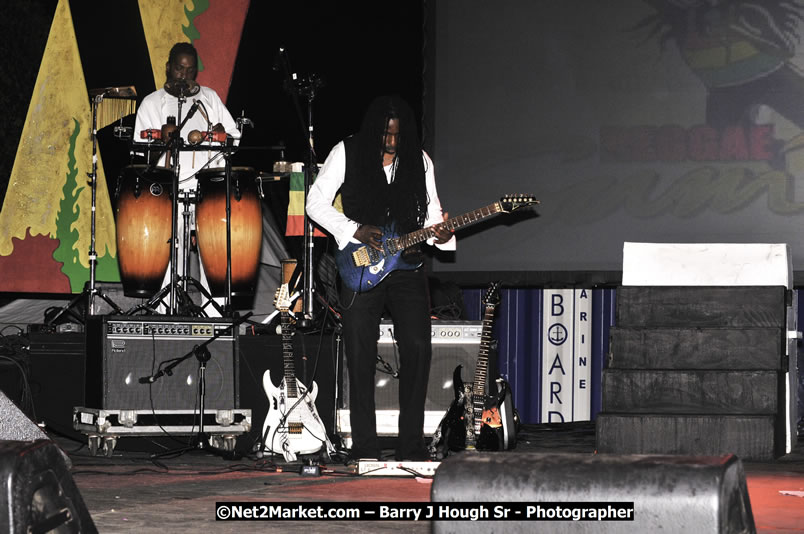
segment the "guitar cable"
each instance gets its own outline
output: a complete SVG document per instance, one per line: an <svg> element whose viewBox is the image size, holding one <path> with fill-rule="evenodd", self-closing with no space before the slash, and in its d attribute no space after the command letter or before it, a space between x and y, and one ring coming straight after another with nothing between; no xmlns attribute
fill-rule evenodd
<svg viewBox="0 0 804 534"><path fill-rule="evenodd" d="M393 334L393 329L389 327L388 330L390 336L391 336L396 366L396 370L387 362L386 362L378 352L377 357L378 365L380 365L384 368L377 370L383 373L391 375L394 379L399 379L399 361L397 347L397 343Z"/></svg>

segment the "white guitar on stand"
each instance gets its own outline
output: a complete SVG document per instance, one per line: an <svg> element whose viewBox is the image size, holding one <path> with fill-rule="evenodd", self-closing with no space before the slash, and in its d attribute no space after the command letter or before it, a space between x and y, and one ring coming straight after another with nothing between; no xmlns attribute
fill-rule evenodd
<svg viewBox="0 0 804 534"><path fill-rule="evenodd" d="M292 337L294 329L290 309L293 299L289 292L289 281L296 266L296 260L282 260L282 283L276 292L275 306L280 313L284 369L284 376L278 387L273 385L269 369L263 374L263 387L269 402L269 407L263 427L263 450L282 454L287 462L291 462L297 459L297 454L311 454L320 450L325 443L328 453L334 453L335 449L328 438L325 428L317 412L315 401L317 394L317 385L314 381L309 391L295 376L295 370Z"/></svg>

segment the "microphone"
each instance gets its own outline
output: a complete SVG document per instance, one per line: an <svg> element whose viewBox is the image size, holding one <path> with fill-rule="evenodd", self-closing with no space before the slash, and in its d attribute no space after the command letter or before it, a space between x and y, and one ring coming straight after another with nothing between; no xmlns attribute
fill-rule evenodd
<svg viewBox="0 0 804 534"><path fill-rule="evenodd" d="M190 108L184 120L185 122L192 118L196 111L198 110L200 102L196 99L193 104Z"/></svg>
<svg viewBox="0 0 804 534"><path fill-rule="evenodd" d="M198 93L200 89L198 83L193 80L187 79L175 79L169 80L164 84L164 89L170 94L178 98L194 95Z"/></svg>
<svg viewBox="0 0 804 534"><path fill-rule="evenodd" d="M165 374L165 372L161 370L156 373L156 374L152 376L142 377L138 379L138 382L142 384L147 384L154 383L157 379ZM168 374L171 375L170 371Z"/></svg>

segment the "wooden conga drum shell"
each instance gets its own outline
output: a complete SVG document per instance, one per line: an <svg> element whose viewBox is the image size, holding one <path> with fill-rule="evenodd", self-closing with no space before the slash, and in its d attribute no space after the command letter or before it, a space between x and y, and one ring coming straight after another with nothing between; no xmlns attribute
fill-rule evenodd
<svg viewBox="0 0 804 534"><path fill-rule="evenodd" d="M170 260L170 248L172 203L170 197L173 175L169 170L161 168L152 168L147 165L130 165L121 172L116 215L118 262L125 296L148 298L159 290Z"/></svg>
<svg viewBox="0 0 804 534"><path fill-rule="evenodd" d="M232 297L254 296L257 281L262 239L262 208L256 185L257 174L253 169L246 167L233 167L231 171L230 201L231 215L231 263ZM199 253L212 295L217 297L226 296L226 274L227 266L225 173L223 169L211 169L198 172L199 201L196 210L197 237Z"/></svg>

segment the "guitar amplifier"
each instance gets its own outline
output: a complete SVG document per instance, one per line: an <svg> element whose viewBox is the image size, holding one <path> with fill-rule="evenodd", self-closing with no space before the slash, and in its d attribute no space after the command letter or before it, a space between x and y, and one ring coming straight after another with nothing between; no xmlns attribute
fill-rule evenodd
<svg viewBox="0 0 804 534"><path fill-rule="evenodd" d="M481 339L482 321L449 321L435 320L431 326L432 359L425 408L424 432L427 437L432 435L454 399L453 374L457 365L463 365L461 376L465 382L472 382ZM375 379L375 404L378 436L397 436L399 412L398 405L398 380L392 376L399 367L398 349L394 340L392 321L381 321L378 341L378 361ZM339 354L338 365L339 386L336 419L336 431L342 435L350 435L349 386L344 356Z"/></svg>
<svg viewBox="0 0 804 534"><path fill-rule="evenodd" d="M210 358L205 365L205 410L230 410L239 407L238 382L238 331L231 329L232 321L220 318L188 318L165 316L98 316L90 318L87 324L86 399L85 406L108 410L195 410L200 408L199 391L200 361L193 350L217 335L207 346ZM151 382L147 380L173 361L189 354L188 358L167 373Z"/></svg>

